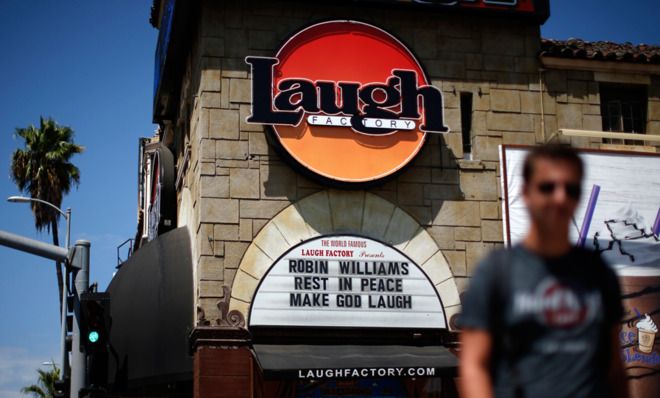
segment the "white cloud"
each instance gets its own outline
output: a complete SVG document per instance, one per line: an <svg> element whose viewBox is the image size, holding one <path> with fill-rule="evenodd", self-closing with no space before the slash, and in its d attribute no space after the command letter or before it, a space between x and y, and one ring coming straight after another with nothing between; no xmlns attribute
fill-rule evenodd
<svg viewBox="0 0 660 398"><path fill-rule="evenodd" d="M51 359L47 357L41 356L32 356L26 349L17 347L0 346L0 397L5 398L26 397L18 391L23 387L37 382L37 369L46 367L42 363Z"/></svg>

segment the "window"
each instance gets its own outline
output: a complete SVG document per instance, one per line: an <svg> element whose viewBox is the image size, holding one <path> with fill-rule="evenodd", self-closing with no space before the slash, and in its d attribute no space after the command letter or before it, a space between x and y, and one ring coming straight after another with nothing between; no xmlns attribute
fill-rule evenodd
<svg viewBox="0 0 660 398"><path fill-rule="evenodd" d="M473 106L473 95L469 92L461 92L460 95L461 128L462 135L462 139L463 159L471 159L472 146L471 139L472 116Z"/></svg>
<svg viewBox="0 0 660 398"><path fill-rule="evenodd" d="M647 90L645 86L616 85L612 84L600 84L601 111L603 131L618 132L626 132L642 134L645 133L647 102ZM643 145L643 142L638 140L628 140L604 139L604 143L622 143L628 145Z"/></svg>

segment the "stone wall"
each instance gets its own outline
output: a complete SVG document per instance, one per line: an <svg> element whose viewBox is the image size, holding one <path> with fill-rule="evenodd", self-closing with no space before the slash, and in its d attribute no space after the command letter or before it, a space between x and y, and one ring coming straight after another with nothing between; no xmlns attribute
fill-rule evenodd
<svg viewBox="0 0 660 398"><path fill-rule="evenodd" d="M449 264L459 291L464 289L477 262L487 251L503 243L498 144L540 144L560 127L600 130L599 100L592 72L546 71L540 84L538 53L540 48L539 27L512 20L468 15L396 10L397 17L392 19L392 10L348 3L343 5L321 5L314 2L296 2L294 6L284 1L263 3L247 0L240 2L204 1L197 30L193 40L182 89L179 118L175 126L179 168L184 170L179 192L190 191L190 214L186 217L193 236L193 251L199 322L220 320L223 316L217 302L227 303L226 288L231 285L246 249L264 225L284 208L315 192L326 188L304 177L282 161L267 143L263 127L244 122L250 112L251 92L250 68L244 61L246 55L272 56L287 37L314 21L333 19L357 19L382 27L401 39L419 58L433 84L443 91L445 103L445 121L452 131L444 136L432 135L415 161L395 179L369 190L408 212L433 237ZM473 93L472 156L464 160L461 139L460 92ZM653 84L648 128L660 134L660 106L657 93L659 85ZM574 139L577 146L594 146L596 142ZM545 130L541 125L541 87ZM184 164L186 150L190 153L188 163Z"/></svg>

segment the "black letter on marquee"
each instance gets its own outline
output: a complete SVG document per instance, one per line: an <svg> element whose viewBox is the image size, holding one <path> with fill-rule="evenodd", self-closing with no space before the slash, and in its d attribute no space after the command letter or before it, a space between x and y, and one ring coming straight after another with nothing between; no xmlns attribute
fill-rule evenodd
<svg viewBox="0 0 660 398"><path fill-rule="evenodd" d="M252 57L250 56L245 58L246 63L251 64L252 76L252 114L247 118L247 122L253 123L297 125L300 121L303 115L303 111L291 112L283 112L273 111L272 107L273 79L273 67L279 62L277 58L259 57Z"/></svg>

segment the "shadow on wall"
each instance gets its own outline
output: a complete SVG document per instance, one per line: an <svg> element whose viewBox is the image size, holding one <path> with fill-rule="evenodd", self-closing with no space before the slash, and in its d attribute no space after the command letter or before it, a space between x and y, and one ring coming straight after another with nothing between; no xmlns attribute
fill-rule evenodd
<svg viewBox="0 0 660 398"><path fill-rule="evenodd" d="M367 190L389 201L405 210L423 226L432 227L444 201L464 201L466 195L461 191L458 165L451 150L447 147L444 136L429 133L426 142L414 160L393 176L370 184L344 184L317 177L310 171L301 166L279 149L279 144L274 142L273 133L265 132L270 144L268 148L268 161L261 164L261 178L264 198L285 200L295 203L305 197L329 187L344 192L352 192L360 190ZM336 162L346 162L340 157ZM254 235L259 231L253 231Z"/></svg>

